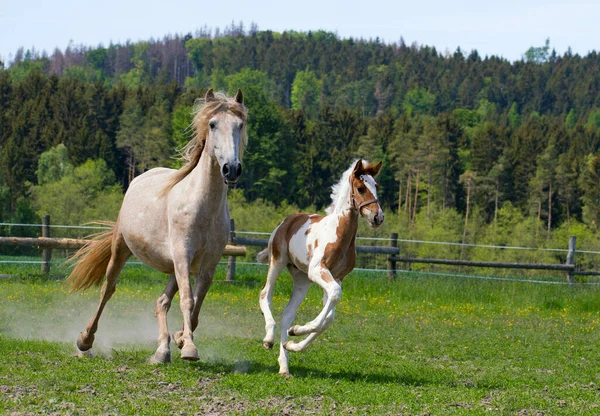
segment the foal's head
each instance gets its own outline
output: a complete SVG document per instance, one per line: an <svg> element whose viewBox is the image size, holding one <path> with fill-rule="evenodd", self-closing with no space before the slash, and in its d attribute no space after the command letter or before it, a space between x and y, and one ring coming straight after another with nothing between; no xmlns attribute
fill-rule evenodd
<svg viewBox="0 0 600 416"><path fill-rule="evenodd" d="M352 172L349 178L351 190L351 201L353 208L357 210L369 223L372 227L376 228L382 224L384 220L384 215L378 200L377 195L378 185L374 179L378 174L382 165L380 161L376 166L364 161L360 158L356 163Z"/></svg>
<svg viewBox="0 0 600 416"><path fill-rule="evenodd" d="M199 137L203 137L205 141L205 150L209 152L210 156L218 162L225 184L235 184L242 173L242 166L241 161L247 140L247 131L246 127L247 111L243 103L243 92L238 88L235 98L231 99L220 93L215 94L213 89L209 89L205 97L203 106L194 120L194 125Z"/></svg>

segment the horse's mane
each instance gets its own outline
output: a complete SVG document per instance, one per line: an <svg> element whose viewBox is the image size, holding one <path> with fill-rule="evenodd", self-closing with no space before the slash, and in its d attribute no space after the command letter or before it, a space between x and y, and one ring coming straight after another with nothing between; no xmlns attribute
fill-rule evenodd
<svg viewBox="0 0 600 416"><path fill-rule="evenodd" d="M353 171L356 164L359 159L354 159L350 166L343 174L339 182L332 187L332 191L331 196L332 202L330 206L325 210L326 214L330 214L336 211L336 208L342 207L344 202L346 198L350 198L350 183L349 178ZM371 165L367 160L362 160L362 165L365 170Z"/></svg>
<svg viewBox="0 0 600 416"><path fill-rule="evenodd" d="M183 166L173 174L169 178L160 195L165 196L171 189L191 172L197 165L204 149L209 129L208 125L211 118L218 113L223 112L230 112L244 121L241 133L240 141L239 158L242 159L247 142L247 110L245 106L237 102L232 98L221 92L216 92L211 100L207 101L204 99L197 99L195 103L194 116L191 126L193 132L194 138L183 147L180 151L180 158L185 162Z"/></svg>

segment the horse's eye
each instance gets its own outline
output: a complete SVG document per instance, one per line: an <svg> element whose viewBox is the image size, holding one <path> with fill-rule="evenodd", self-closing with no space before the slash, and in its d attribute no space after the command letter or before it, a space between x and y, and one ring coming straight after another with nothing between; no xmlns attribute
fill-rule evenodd
<svg viewBox="0 0 600 416"><path fill-rule="evenodd" d="M244 127L244 123L242 121L239 126L240 130L241 129Z"/></svg>
<svg viewBox="0 0 600 416"><path fill-rule="evenodd" d="M375 186L378 191L379 188L379 184L376 184Z"/></svg>
<svg viewBox="0 0 600 416"><path fill-rule="evenodd" d="M363 194L366 190L367 189L363 186L361 186L357 188L357 191L360 193L358 194Z"/></svg>
<svg viewBox="0 0 600 416"><path fill-rule="evenodd" d="M209 124L210 129L213 130L214 130L216 126L216 122L214 121L210 121Z"/></svg>

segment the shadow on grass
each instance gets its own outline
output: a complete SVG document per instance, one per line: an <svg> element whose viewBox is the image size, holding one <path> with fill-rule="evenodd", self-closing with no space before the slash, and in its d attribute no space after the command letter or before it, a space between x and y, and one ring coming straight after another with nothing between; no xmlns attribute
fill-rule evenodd
<svg viewBox="0 0 600 416"><path fill-rule="evenodd" d="M387 372L338 371L325 371L313 367L299 366L292 366L290 370L293 376L287 379L291 381L334 381L353 382L384 385L392 384L417 387L418 386L439 386L494 389L500 388L504 385L501 380L494 382L487 380L481 380L473 381L464 379L464 374L456 373L449 370L427 370L421 371L417 368L391 369ZM278 374L279 367L275 365L266 365L257 361L245 360L234 363L221 361L211 362L205 362L201 360L193 364L199 370L217 374L228 374L271 375L275 378L285 379Z"/></svg>

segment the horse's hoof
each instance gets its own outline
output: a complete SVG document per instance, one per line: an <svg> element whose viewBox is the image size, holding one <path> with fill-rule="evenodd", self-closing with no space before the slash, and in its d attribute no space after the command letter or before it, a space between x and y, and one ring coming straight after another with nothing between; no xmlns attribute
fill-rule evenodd
<svg viewBox="0 0 600 416"><path fill-rule="evenodd" d="M292 341L287 341L289 342L286 342L282 344L283 348L287 350L288 351L293 351L291 350L290 350L289 346L294 343L290 342Z"/></svg>
<svg viewBox="0 0 600 416"><path fill-rule="evenodd" d="M82 351L80 348L76 347L76 350L75 357L82 358L93 358L96 356L95 355L91 348L89 348L86 350Z"/></svg>
<svg viewBox="0 0 600 416"><path fill-rule="evenodd" d="M148 361L152 364L162 364L171 362L171 356L170 351L162 352L157 351Z"/></svg>
<svg viewBox="0 0 600 416"><path fill-rule="evenodd" d="M84 341L84 332L81 332L76 342L77 348L80 352L84 352L90 350L92 347L94 339L94 336L88 337L87 341L88 342Z"/></svg>
<svg viewBox="0 0 600 416"><path fill-rule="evenodd" d="M296 325L291 327L290 327L287 332L289 336L294 336L296 335L296 331L297 327Z"/></svg>
<svg viewBox="0 0 600 416"><path fill-rule="evenodd" d="M185 360L193 361L197 361L199 358L198 353L196 347L192 345L188 345L181 349L181 358Z"/></svg>
<svg viewBox="0 0 600 416"><path fill-rule="evenodd" d="M281 371L280 370L279 375L285 378L290 378L294 377L288 372L290 371Z"/></svg>
<svg viewBox="0 0 600 416"><path fill-rule="evenodd" d="M273 348L274 343L272 342L264 341L263 343L263 347L268 350L274 349Z"/></svg>
<svg viewBox="0 0 600 416"><path fill-rule="evenodd" d="M174 333L173 334L173 340L179 349L182 349L184 345L183 332L184 331L178 331Z"/></svg>

